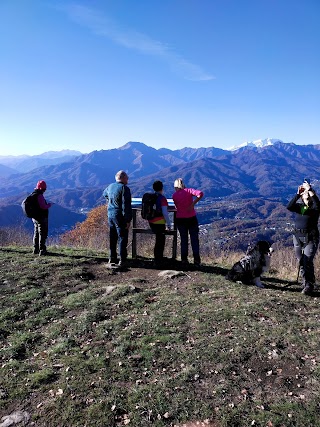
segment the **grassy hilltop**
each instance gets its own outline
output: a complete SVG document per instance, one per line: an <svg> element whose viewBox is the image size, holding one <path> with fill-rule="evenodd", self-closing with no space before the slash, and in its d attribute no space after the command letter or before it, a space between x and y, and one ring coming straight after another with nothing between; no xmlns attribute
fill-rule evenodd
<svg viewBox="0 0 320 427"><path fill-rule="evenodd" d="M1 340L0 419L16 411L25 411L25 425L44 427L180 426L245 427L251 426L284 427L320 427L320 357L319 353L320 303L319 292L312 298L301 295L299 286L291 280L297 275L294 270L279 274L284 257L265 279L266 289L260 289L228 282L223 278L234 259L208 261L200 270L182 271L178 262L167 267L181 271L181 276L163 279L147 260L132 261L127 271L111 270L106 267L106 253L100 251L60 248L51 248L51 256L38 258L32 255L29 247L0 247L0 334Z"/></svg>

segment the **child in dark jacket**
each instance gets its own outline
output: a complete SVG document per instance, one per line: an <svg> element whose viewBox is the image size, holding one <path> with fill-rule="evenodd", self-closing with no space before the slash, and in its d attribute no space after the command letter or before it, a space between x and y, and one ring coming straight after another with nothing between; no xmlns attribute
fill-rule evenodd
<svg viewBox="0 0 320 427"><path fill-rule="evenodd" d="M166 237L164 233L166 229L171 230L171 222L168 213L168 202L166 198L163 194L163 183L157 180L153 184L153 189L158 196L156 203L156 211L158 214L151 220L149 220L149 224L151 229L156 236L154 250L154 259L156 265L161 266L163 262L163 257Z"/></svg>

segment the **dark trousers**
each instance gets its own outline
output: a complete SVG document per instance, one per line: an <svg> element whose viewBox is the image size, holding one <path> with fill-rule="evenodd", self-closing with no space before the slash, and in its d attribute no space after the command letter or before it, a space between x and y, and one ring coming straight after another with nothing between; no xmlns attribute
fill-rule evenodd
<svg viewBox="0 0 320 427"><path fill-rule="evenodd" d="M165 224L155 224L149 223L151 229L155 235L154 257L155 260L162 260L165 246L165 243L166 237L164 233L166 228Z"/></svg>
<svg viewBox="0 0 320 427"><path fill-rule="evenodd" d="M308 241L308 238L304 243L304 239L300 239L299 236L293 235L293 241L296 257L299 262L299 268L300 276L302 280L303 287L309 287L313 289L315 281L314 266L313 262L318 246L319 242L317 239Z"/></svg>
<svg viewBox="0 0 320 427"><path fill-rule="evenodd" d="M33 242L34 250L37 252L41 250L46 250L46 240L48 236L48 218L41 218L43 219L35 220L37 219L32 219L34 226Z"/></svg>
<svg viewBox="0 0 320 427"><path fill-rule="evenodd" d="M110 237L110 262L117 262L117 246L119 241L119 251L120 259L124 262L127 258L128 232L126 225L127 225L123 217L124 216L110 216L108 217Z"/></svg>
<svg viewBox="0 0 320 427"><path fill-rule="evenodd" d="M190 234L190 239L194 260L196 262L200 262L199 239L199 228L198 221L196 216L189 218L176 218L176 224L180 235L181 245L181 261L188 261L188 237Z"/></svg>

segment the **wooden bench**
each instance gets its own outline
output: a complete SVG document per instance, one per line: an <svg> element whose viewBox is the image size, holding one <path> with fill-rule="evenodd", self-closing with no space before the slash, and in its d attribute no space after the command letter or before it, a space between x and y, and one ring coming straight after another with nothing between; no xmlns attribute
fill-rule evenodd
<svg viewBox="0 0 320 427"><path fill-rule="evenodd" d="M133 199L132 211L133 215L132 224L132 258L137 258L137 234L154 234L150 228L141 228L137 227L137 212L141 212L141 197ZM169 206L168 207L168 212L174 212L173 226L173 230L163 232L166 235L173 236L172 243L172 258L176 260L177 254L177 231L175 223L176 214L176 210L172 200L168 199ZM149 225L147 221L145 222Z"/></svg>

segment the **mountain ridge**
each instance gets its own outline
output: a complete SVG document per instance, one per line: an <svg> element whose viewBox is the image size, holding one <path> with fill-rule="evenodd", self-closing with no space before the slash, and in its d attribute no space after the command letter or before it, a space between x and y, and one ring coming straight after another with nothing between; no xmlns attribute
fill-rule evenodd
<svg viewBox="0 0 320 427"><path fill-rule="evenodd" d="M47 180L48 187L46 196L58 205L75 213L86 212L97 206L106 203L102 196L102 191L110 182L114 182L114 174L121 169L126 170L129 175L129 185L133 197L141 197L145 191L151 191L154 180L159 179L163 181L165 194L170 199L174 190L173 183L176 178L182 177L188 187L198 188L204 191L205 196L198 206L200 224L206 224L218 221L218 226L223 227L231 233L232 228L239 230L259 222L261 228L265 223L270 228L279 214L283 230L291 215L283 208L306 176L310 178L316 191L319 183L317 178L320 174L320 145L299 146L295 144L277 141L273 144L262 147L250 148L244 147L234 152L212 148L203 148L199 149L187 148L179 150L161 149L157 150L142 143L130 142L117 149L95 151L81 155L70 161L38 168L29 172L11 175L2 179L0 186L0 227L4 224L3 218L10 209L16 209L16 213L7 216L17 218L21 213L20 204L26 194L30 193L39 179ZM72 219L66 226L73 227Z"/></svg>
<svg viewBox="0 0 320 427"><path fill-rule="evenodd" d="M274 196L269 187L287 195L300 181L304 176L317 177L320 172L320 146L299 146L292 143L283 143L279 141L274 144L260 148L245 148L232 152L211 148L171 150L167 149L156 150L141 143L130 142L117 149L94 151L77 157L71 161L42 167L25 173L16 174L4 177L0 186L0 198L4 199L19 193L29 191L39 179L47 180L50 191L63 190L68 191L81 188L103 188L109 183L114 181L115 171L125 169L129 175L130 183L134 193L141 193L145 188L151 188L153 179L162 179L166 185L173 182L177 176L183 176L188 186L203 187L210 197L219 197L243 191L248 191L261 196Z"/></svg>

